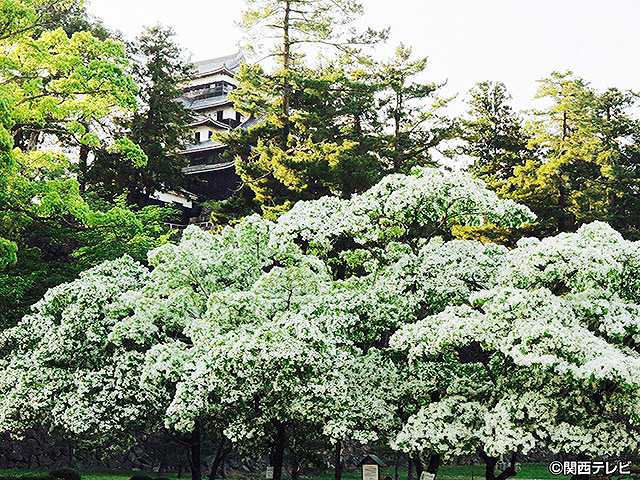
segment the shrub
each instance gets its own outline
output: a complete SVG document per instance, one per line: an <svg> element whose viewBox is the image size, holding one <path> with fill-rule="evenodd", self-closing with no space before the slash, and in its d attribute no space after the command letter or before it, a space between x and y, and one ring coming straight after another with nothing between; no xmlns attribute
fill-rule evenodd
<svg viewBox="0 0 640 480"><path fill-rule="evenodd" d="M70 468L63 468L49 472L49 476L61 480L81 480L81 476L79 472Z"/></svg>
<svg viewBox="0 0 640 480"><path fill-rule="evenodd" d="M129 480L154 480L150 477L145 475L132 475Z"/></svg>
<svg viewBox="0 0 640 480"><path fill-rule="evenodd" d="M43 474L38 475L26 475L4 476L0 476L0 480L61 480L58 478L52 477L51 475Z"/></svg>

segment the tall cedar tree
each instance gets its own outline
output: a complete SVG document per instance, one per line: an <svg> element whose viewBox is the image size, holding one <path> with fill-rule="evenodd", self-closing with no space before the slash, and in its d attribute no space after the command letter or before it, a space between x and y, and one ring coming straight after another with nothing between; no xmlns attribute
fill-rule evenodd
<svg viewBox="0 0 640 480"><path fill-rule="evenodd" d="M501 84L479 84L471 93L471 114L463 123L464 152L476 158L471 169L501 195L529 206L539 216L536 234L541 236L573 231L582 225L597 220L606 221L630 238L635 239L640 237L639 198L637 194L640 183L640 121L637 116L638 99L634 93L613 88L600 92L570 72L556 72L541 81L536 98L544 100L548 106L535 112L532 121L522 127L521 121L508 105L508 94Z"/></svg>
<svg viewBox="0 0 640 480"><path fill-rule="evenodd" d="M126 192L128 202L141 205L147 205L154 192L180 189L183 181L181 170L186 164L186 159L178 153L188 142L190 131L190 113L180 101L181 91L180 86L192 72L192 66L184 60L183 50L174 42L175 32L170 28L158 25L148 28L139 35L130 50L133 63L133 77L140 87L137 110L130 119L121 126L146 155L148 159L145 165L133 165L129 162L122 162L122 153L102 150L98 153L90 174L94 187L103 195L110 199Z"/></svg>
<svg viewBox="0 0 640 480"><path fill-rule="evenodd" d="M640 203L638 197L640 154L640 122L637 117L637 96L631 92L614 89L599 92L582 79L569 72L555 73L540 82L538 97L551 103L548 108L538 111L531 126L532 136L531 143L541 154L527 161L523 166L515 169L513 177L505 187L504 194L531 207L539 217L542 235L576 230L580 225L597 220L607 221L630 238L637 238L640 231L640 219L637 214Z"/></svg>
<svg viewBox="0 0 640 480"><path fill-rule="evenodd" d="M468 167L472 174L486 182L488 186L505 197L509 197L507 186L513 177L516 168L521 167L528 159L533 158L534 152L529 144L531 137L524 125L524 121L511 106L511 97L503 83L484 81L478 83L470 90L467 102L469 108L466 116L460 119L458 126L458 136L462 143L454 149L454 153L463 155L472 162ZM501 226L485 225L478 227L466 227L457 229L456 234L459 238L465 238L514 246L525 230L530 234L535 233L535 226L529 226L525 229L515 230Z"/></svg>

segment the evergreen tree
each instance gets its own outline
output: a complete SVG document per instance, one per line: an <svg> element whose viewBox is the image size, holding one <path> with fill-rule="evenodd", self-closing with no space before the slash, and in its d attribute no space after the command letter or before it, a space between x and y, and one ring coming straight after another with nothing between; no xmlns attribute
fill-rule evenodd
<svg viewBox="0 0 640 480"><path fill-rule="evenodd" d="M86 2L73 2L67 8L61 9L50 9L50 17L48 21L50 28L63 28L68 35L82 31L89 32L94 36L102 40L109 38L120 38L120 35L110 29L103 23L101 19L95 17L88 12Z"/></svg>
<svg viewBox="0 0 640 480"><path fill-rule="evenodd" d="M503 186L505 181L513 175L515 167L523 164L532 154L528 146L529 137L524 127L523 121L510 105L511 97L503 83L483 81L478 83L470 92L468 101L469 109L467 116L461 120L461 138L464 142L460 149L460 153L469 156L473 161L470 169L473 174L483 180L494 189L498 190Z"/></svg>
<svg viewBox="0 0 640 480"><path fill-rule="evenodd" d="M348 55L352 63L360 48L384 37L386 32L368 31L360 35L351 26L363 11L359 2L347 0L250 0L242 22L251 37L263 39L259 44L266 56L275 59L276 68L269 75L258 65L244 65L238 76L239 88L232 93L236 109L261 121L248 132L233 132L221 139L231 146L229 153L237 158L237 170L245 184L254 192L257 201L265 212L275 214L287 209L298 199L313 198L329 194L347 195L368 187L379 178L377 163L362 143L368 141L362 128L366 118L375 108L373 97L359 68L347 69L324 66L315 70L305 66L304 53L315 47L331 47Z"/></svg>
<svg viewBox="0 0 640 480"><path fill-rule="evenodd" d="M293 92L291 75L302 65L303 49L318 47L324 48L328 46L353 54L357 52L359 47L372 44L386 36L386 31L380 32L369 30L364 33L357 33L352 24L363 14L363 5L355 0L246 0L247 8L244 13L242 24L250 39L259 39L259 42L251 41L250 46L258 45L257 51L263 50L267 57L273 57L280 68L275 73L277 90L271 92L277 95L276 107L281 111L279 116L282 123L282 140L286 143Z"/></svg>
<svg viewBox="0 0 640 480"><path fill-rule="evenodd" d="M278 120L278 112L267 114L266 101L257 96L263 94L268 101L269 77L263 73L251 74L260 67L244 67L240 87L232 94L237 101L236 106L248 115L265 119L248 131L236 130L223 137L231 147L228 153L238 159L236 169L245 183L254 192L256 199L266 212L276 212L287 208L298 199L309 199L331 194L346 196L364 190L381 178L383 172L379 158L376 153L380 128L376 111L376 90L364 73L362 66L348 67L340 61L313 69L300 69L291 76L291 86L294 93L291 105L293 109L289 121L288 147L284 149L280 144L281 125Z"/></svg>
<svg viewBox="0 0 640 480"><path fill-rule="evenodd" d="M180 84L188 78L193 68L184 59L183 52L173 39L175 34L171 28L156 25L147 29L139 35L132 47L130 55L134 63L133 77L140 87L138 98L138 108L130 119L120 126L142 150L148 159L144 165L135 165L122 161L122 152L102 150L98 152L96 160L91 167L90 178L98 192L108 198L112 198L126 192L129 202L144 206L156 191L164 191L179 188L182 184L181 168L186 165L186 158L178 153L187 144L190 132L189 125L191 114L179 100L181 93Z"/></svg>
<svg viewBox="0 0 640 480"><path fill-rule="evenodd" d="M637 107L637 97L633 93L612 89L599 93L585 81L569 72L555 73L540 82L538 97L551 102L550 107L537 112L532 127L532 145L540 151L540 156L526 161L524 165L517 167L504 188L503 194L528 205L538 214L543 232L572 231L581 225L596 220L607 221L632 238L637 238L640 231L640 218L637 213L640 206L637 193L640 180L638 169L640 162L640 123L634 111Z"/></svg>
<svg viewBox="0 0 640 480"><path fill-rule="evenodd" d="M440 98L437 94L442 85L434 83L423 83L416 81L415 77L423 74L427 66L427 58L412 59L412 49L400 44L391 60L374 65L374 78L377 83L380 94L379 110L382 116L381 120L386 132L383 138L381 154L387 161L387 171L407 173L413 167L431 165L435 163L430 152L453 134L453 122L442 114L442 108L448 103L448 99Z"/></svg>

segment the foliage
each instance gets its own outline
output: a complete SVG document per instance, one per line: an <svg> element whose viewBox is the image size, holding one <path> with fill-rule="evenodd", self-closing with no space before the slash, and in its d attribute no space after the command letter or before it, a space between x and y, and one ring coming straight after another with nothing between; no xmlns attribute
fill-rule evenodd
<svg viewBox="0 0 640 480"><path fill-rule="evenodd" d="M638 140L640 122L633 113L638 99L634 93L613 88L600 92L570 72L555 73L540 82L538 98L548 101L549 106L537 112L525 130L507 103L508 97L502 85L481 84L472 94L472 114L466 125L467 146L463 151L477 158L472 169L501 195L527 205L539 216L539 234L551 234L561 231L573 231L581 225L597 220L606 221L630 238L638 238L637 194L638 182Z"/></svg>
<svg viewBox="0 0 640 480"><path fill-rule="evenodd" d="M504 84L500 82L488 82L484 81L477 84L469 93L469 110L467 118L462 119L461 136L465 143L460 149L461 154L472 157L474 161L470 168L474 175L484 180L493 189L499 191L503 188L506 181L513 176L515 167L523 165L525 161L533 155L528 146L529 137L524 128L523 121L513 109L510 104L511 98Z"/></svg>
<svg viewBox="0 0 640 480"><path fill-rule="evenodd" d="M477 285L460 305L449 305L435 314L399 330L391 340L392 347L405 352L415 366L436 364L446 382L438 387L439 398L425 398L422 408L411 417L396 440L396 445L406 451L434 451L448 458L478 450L492 472L497 460L504 455L510 458L541 448L564 454L596 456L616 456L635 451L638 423L635 401L640 384L636 372L640 358L636 341L638 300L638 245L624 240L621 235L601 222L581 227L575 234L564 234L542 240L523 239L514 250L504 252L492 275ZM514 475L510 464L502 477ZM467 275L462 269L456 275Z"/></svg>
<svg viewBox="0 0 640 480"><path fill-rule="evenodd" d="M5 239L0 239L0 270L2 270L8 266L16 263L17 259L17 246L15 243Z"/></svg>
<svg viewBox="0 0 640 480"><path fill-rule="evenodd" d="M73 278L81 270L105 260L128 253L142 260L145 256L144 249L158 245L167 239L167 230L162 224L172 212L158 209L136 212L110 206L95 210L88 205L82 194L83 185L74 178L76 167L64 153L80 144L97 146L103 143L88 128L114 112L135 107L135 84L127 74L128 64L122 43L110 39L100 40L86 32L77 32L70 36L61 29L41 30L52 10L41 13L39 2L13 2L11 12L3 11L2 22L15 24L15 32L0 39L3 54L0 71L4 80L0 88L0 147L2 159L0 189L0 233L2 249L0 281L1 328L14 324L48 288ZM126 152L130 161L145 161L139 147L126 138L119 138L112 141L112 147ZM57 2L57 15L63 15L78 4Z"/></svg>
<svg viewBox="0 0 640 480"><path fill-rule="evenodd" d="M300 203L276 224L253 215L213 236L191 226L177 245L166 244L149 253L150 272L127 257L95 267L74 282L51 289L18 326L3 333L1 344L4 383L0 387L0 425L16 433L37 422L85 441L114 441L125 446L131 431L151 431L162 423L180 433L202 428L220 429L241 448L272 445L281 469L284 450L299 432L315 431L332 443L352 437L364 441L389 438L399 427L396 399L398 372L383 350L390 335L402 324L413 321L418 313L411 292L413 248L437 232L446 232L452 225L481 224L489 220L516 226L533 218L527 209L499 199L470 177L418 169L413 176L394 175L352 201L330 198ZM339 242L345 233L361 246L347 250ZM330 261L342 257L355 274L345 277L345 268ZM46 384L46 392L31 392ZM371 256L358 255L367 248ZM424 275L435 270L425 266Z"/></svg>
<svg viewBox="0 0 640 480"><path fill-rule="evenodd" d="M373 75L377 85L378 103L377 108L381 113L383 131L379 153L385 163L385 171L397 173L406 173L416 166L432 166L436 163L431 156L431 150L441 145L443 141L451 137L454 130L454 123L444 115L443 110L450 100L437 96L438 90L443 86L435 83L420 83L414 79L423 74L427 66L427 58L412 59L412 49L402 44L396 50L393 58L386 62L373 63Z"/></svg>
<svg viewBox="0 0 640 480"><path fill-rule="evenodd" d="M113 438L141 418L134 414L154 402L135 388L141 355L134 352L113 351L113 347L104 341L103 334L105 326L112 324L112 308L116 307L122 294L139 286L147 273L144 269L127 257L113 262L108 262L83 274L74 282L51 289L16 328L2 333L0 350L5 351L9 348L26 354L5 365L2 383L3 396L13 401L12 408L3 409L0 420L4 428L11 421L9 430L15 434L33 424L43 424L55 431L61 429L69 434L89 440L98 436ZM49 395L47 391L35 392L34 385L45 385L56 395ZM94 392L96 396L87 399L82 392ZM120 411L114 410L114 402L122 407Z"/></svg>
<svg viewBox="0 0 640 480"><path fill-rule="evenodd" d="M347 195L368 188L380 178L382 170L369 145L372 139L368 124L375 112L373 90L368 84L361 66L350 68L363 46L372 44L385 37L387 32L357 32L353 23L362 15L362 6L355 0L324 1L292 0L251 0L244 15L243 24L248 34L260 37L260 42L251 43L265 49L268 57L276 59L276 68L268 75L260 66L243 66L238 76L239 88L232 93L236 109L248 116L260 119L260 123L249 132L225 135L223 140L231 146L229 154L236 158L236 168L241 178L255 192L256 200L266 213L274 215L286 210L297 200L315 198L329 194ZM312 69L305 65L304 54L317 47L329 47L344 53L346 57Z"/></svg>
<svg viewBox="0 0 640 480"><path fill-rule="evenodd" d="M191 66L185 62L183 53L172 37L176 34L169 28L156 25L145 30L137 38L131 49L130 56L134 60L132 76L140 87L137 99L138 107L132 117L124 119L120 128L130 137L116 141L114 148L108 151L98 151L89 173L90 184L104 197L112 199L124 193L128 196L129 201L141 205L148 204L150 197L158 191L179 189L181 185L181 169L184 165L185 157L178 154L186 144L189 133L190 114L179 100L181 94L180 85L191 72Z"/></svg>
<svg viewBox="0 0 640 480"><path fill-rule="evenodd" d="M81 134L81 123L103 117L114 105L131 106L133 83L123 74L124 62L122 45L111 40L101 41L86 33L77 33L70 37L60 29L35 33L51 20L52 15L61 14L74 6L75 2L26 1L5 1L0 6L3 29L0 45L3 60L0 64L0 73L4 79L0 91L0 168L2 174L0 184L0 209L4 211L8 209L19 211L23 208L13 191L16 185L26 183L21 171L28 170L26 177L32 172L28 166L42 161L42 156L16 154L13 147L20 147L23 152L36 146L43 131L63 136ZM58 196L67 187L59 180L54 187ZM4 253L2 264L9 264L9 257ZM5 238L3 252L10 251Z"/></svg>

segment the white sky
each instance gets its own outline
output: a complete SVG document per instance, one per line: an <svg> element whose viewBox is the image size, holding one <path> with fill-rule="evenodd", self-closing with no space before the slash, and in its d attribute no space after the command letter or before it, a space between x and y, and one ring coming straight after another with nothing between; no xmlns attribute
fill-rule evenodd
<svg viewBox="0 0 640 480"><path fill-rule="evenodd" d="M375 27L390 26L392 35L388 47L381 47L379 54L385 58L400 41L412 46L417 55L429 57L430 65L428 79L433 80L448 80L447 93L464 93L478 80L501 80L506 84L519 107L529 107L536 88L535 81L555 70L571 69L600 88L615 86L622 88L640 89L640 65L638 54L640 43L640 0L362 0L367 10L364 22ZM90 12L104 20L107 25L123 32L127 38L132 38L145 26L160 23L173 26L183 47L192 53L194 60L224 55L235 51L242 35L236 24L244 5L243 0L90 0Z"/></svg>

